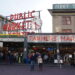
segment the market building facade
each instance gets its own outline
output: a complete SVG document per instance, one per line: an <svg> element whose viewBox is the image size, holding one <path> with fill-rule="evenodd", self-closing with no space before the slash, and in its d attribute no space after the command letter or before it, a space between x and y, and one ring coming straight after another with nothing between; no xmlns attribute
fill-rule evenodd
<svg viewBox="0 0 75 75"><path fill-rule="evenodd" d="M10 53L16 55L17 55L18 52L19 54L20 58L22 53L23 55L23 59L25 59L29 54L29 53L33 52L37 52L41 53L42 56L47 55L49 56L49 63L67 63L71 64L72 58L72 54L74 54L75 52L75 39L74 22L75 18L74 13L75 15L74 5L70 5L70 4L66 7L65 3L64 5L62 4L55 4L54 3L52 11L51 9L47 10L52 14L53 22L53 33L41 33L41 23L39 17L33 17L35 16L34 11L32 12L24 13L10 15L10 17L8 19L12 21L12 26L10 23L6 24L5 23L3 27L4 31L8 34L6 35L1 35L0 38L0 48L1 52L3 52L5 56L6 57L8 53ZM15 20L21 20L19 19L24 19L19 23L15 23L14 19ZM28 35L25 35L25 33L22 34L22 32L29 32L33 32L33 31L36 33L28 33ZM15 31L16 32L21 32L19 35L16 35ZM22 63L20 59L19 58L19 63ZM70 10L68 7L70 7L71 6ZM27 17L24 16L26 15ZM28 28L27 26L28 23ZM14 32L15 34L12 33ZM32 14L33 13L33 16ZM25 19L27 20L24 20Z"/></svg>
<svg viewBox="0 0 75 75"><path fill-rule="evenodd" d="M65 63L71 64L72 62L71 63L72 59L71 61L72 57L72 53L73 55L75 52L75 33L41 33L43 34L39 33L41 34L37 33L35 34L29 34L27 38L28 45L28 49L31 50L31 49L35 51L33 52L39 52L43 55L47 54L49 57L49 63L62 63L67 64ZM59 55L59 59L58 57Z"/></svg>
<svg viewBox="0 0 75 75"><path fill-rule="evenodd" d="M1 23L0 28L2 33L0 33L0 57L1 57L0 61L3 62L9 62L10 58L10 56L13 57L12 62L16 61L14 62L17 63L15 62L20 63L24 62L25 58L26 58L28 53L27 44L27 35L30 33L41 33L41 27L42 25L40 15L40 11L31 11L29 12L30 11L22 13L11 14L11 15L6 17L6 18L2 16L1 15L1 20L3 21L0 21Z"/></svg>
<svg viewBox="0 0 75 75"><path fill-rule="evenodd" d="M52 16L52 20L53 30L54 33L58 32L61 33L75 33L75 4L53 4L53 9L50 9L48 10Z"/></svg>

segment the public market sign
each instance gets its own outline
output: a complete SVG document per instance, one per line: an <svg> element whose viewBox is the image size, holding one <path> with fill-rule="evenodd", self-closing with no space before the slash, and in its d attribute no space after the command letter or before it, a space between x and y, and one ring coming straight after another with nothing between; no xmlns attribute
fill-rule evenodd
<svg viewBox="0 0 75 75"><path fill-rule="evenodd" d="M53 4L53 9L75 9L75 4Z"/></svg>
<svg viewBox="0 0 75 75"><path fill-rule="evenodd" d="M9 16L8 17L8 18L10 22L8 22L8 23L3 25L3 29L4 31L8 31L8 34L15 34L24 35L26 33L34 33L40 29L41 29L41 23L42 25L40 17L40 11L29 11L31 12L27 11L29 12L20 13L12 14Z"/></svg>
<svg viewBox="0 0 75 75"><path fill-rule="evenodd" d="M26 40L30 43L44 43L42 42L51 43L58 43L56 42L63 43L75 43L75 35L28 35L28 39L27 37L28 40Z"/></svg>

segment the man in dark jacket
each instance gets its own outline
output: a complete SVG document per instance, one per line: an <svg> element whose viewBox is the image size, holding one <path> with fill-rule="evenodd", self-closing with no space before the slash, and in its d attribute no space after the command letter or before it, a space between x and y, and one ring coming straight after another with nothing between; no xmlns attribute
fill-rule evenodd
<svg viewBox="0 0 75 75"><path fill-rule="evenodd" d="M30 66L32 72L34 70L34 66L36 58L34 51L33 53L31 53L30 59L31 61Z"/></svg>

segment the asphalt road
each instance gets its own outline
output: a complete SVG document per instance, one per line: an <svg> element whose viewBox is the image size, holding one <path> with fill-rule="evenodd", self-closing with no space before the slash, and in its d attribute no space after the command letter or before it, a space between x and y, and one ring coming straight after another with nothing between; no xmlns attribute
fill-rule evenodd
<svg viewBox="0 0 75 75"><path fill-rule="evenodd" d="M58 67L46 66L43 67L43 71L39 71L38 68L38 66L35 66L35 70L34 71L30 71L30 66L28 65L16 65L12 64L14 65L0 65L0 75L75 75L75 67L61 67L63 68Z"/></svg>

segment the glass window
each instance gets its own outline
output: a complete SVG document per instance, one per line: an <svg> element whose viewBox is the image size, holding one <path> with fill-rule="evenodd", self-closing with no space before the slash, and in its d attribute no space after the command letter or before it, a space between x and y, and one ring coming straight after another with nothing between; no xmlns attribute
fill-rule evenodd
<svg viewBox="0 0 75 75"><path fill-rule="evenodd" d="M62 16L62 25L71 25L71 16Z"/></svg>

